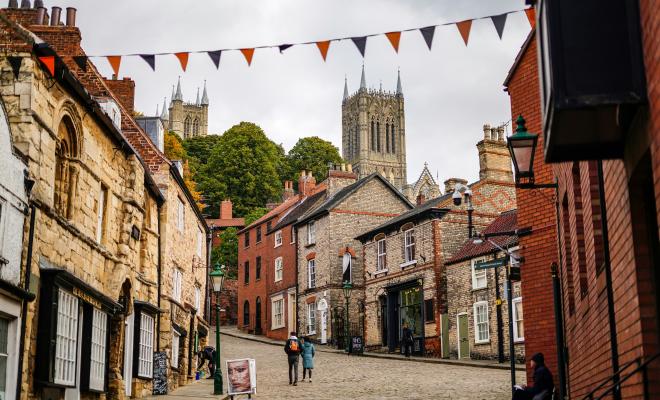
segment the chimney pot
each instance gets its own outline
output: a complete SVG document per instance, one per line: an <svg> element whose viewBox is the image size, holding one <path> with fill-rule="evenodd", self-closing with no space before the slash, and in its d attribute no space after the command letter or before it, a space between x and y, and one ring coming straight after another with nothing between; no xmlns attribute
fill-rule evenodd
<svg viewBox="0 0 660 400"><path fill-rule="evenodd" d="M37 8L36 25L44 25L44 21L46 20L46 24L47 24L46 15L47 9L44 7L39 7Z"/></svg>
<svg viewBox="0 0 660 400"><path fill-rule="evenodd" d="M44 7L43 0L35 0L34 4L34 8L37 9L41 7Z"/></svg>
<svg viewBox="0 0 660 400"><path fill-rule="evenodd" d="M54 6L52 7L51 20L51 26L59 26L60 23L61 7Z"/></svg>
<svg viewBox="0 0 660 400"><path fill-rule="evenodd" d="M76 19L76 8L72 7L67 7L66 10L66 26L73 27L77 25L75 25Z"/></svg>
<svg viewBox="0 0 660 400"><path fill-rule="evenodd" d="M8 4L8 8L18 8L18 0L9 0Z"/></svg>
<svg viewBox="0 0 660 400"><path fill-rule="evenodd" d="M21 8L27 9L31 8L30 0L22 0L21 3Z"/></svg>

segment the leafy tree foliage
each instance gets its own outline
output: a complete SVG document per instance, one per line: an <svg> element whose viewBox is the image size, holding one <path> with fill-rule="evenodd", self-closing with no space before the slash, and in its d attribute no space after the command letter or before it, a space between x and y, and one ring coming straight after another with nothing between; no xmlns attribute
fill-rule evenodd
<svg viewBox="0 0 660 400"><path fill-rule="evenodd" d="M218 263L227 267L228 275L232 279L237 277L238 249L238 239L237 235L238 229L234 227L229 227L220 234L221 245L212 249L211 258L211 265Z"/></svg>
<svg viewBox="0 0 660 400"><path fill-rule="evenodd" d="M221 135L208 135L206 136L198 136L184 139L182 144L188 155L192 172L196 180L203 178L199 176L203 165L207 162L215 146L221 141Z"/></svg>
<svg viewBox="0 0 660 400"><path fill-rule="evenodd" d="M244 218L245 220L245 225L248 226L260 218L264 215L269 211L269 209L262 207L252 209Z"/></svg>
<svg viewBox="0 0 660 400"><path fill-rule="evenodd" d="M330 142L315 136L300 138L290 151L287 157L288 165L288 176L297 186L297 177L301 170L311 170L317 182L320 182L327 177L329 163L338 164L343 162L338 149Z"/></svg>
<svg viewBox="0 0 660 400"><path fill-rule="evenodd" d="M189 162L189 157L182 144L183 143L180 137L176 134L172 132L166 132L164 136L164 152L167 158L171 160L180 160L183 164L183 178L186 185L197 205L200 210L203 210L205 206L201 201L202 196L200 191L198 191L196 182L193 179L193 174L190 169Z"/></svg>

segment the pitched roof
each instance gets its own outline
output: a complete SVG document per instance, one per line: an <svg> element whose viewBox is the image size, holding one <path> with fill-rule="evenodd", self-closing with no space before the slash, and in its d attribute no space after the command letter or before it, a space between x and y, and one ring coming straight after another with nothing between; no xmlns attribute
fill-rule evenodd
<svg viewBox="0 0 660 400"><path fill-rule="evenodd" d="M383 183L407 205L411 208L415 206L387 180L377 173L373 173L341 189L335 193L317 207L313 208L309 212L296 222L296 224L301 224L320 215L328 212L334 208L345 199L369 182L375 179L379 179Z"/></svg>
<svg viewBox="0 0 660 400"><path fill-rule="evenodd" d="M456 263L498 251L497 247L487 241L477 244L473 243L473 239L468 239L464 244L445 264L452 264ZM517 226L517 210L511 210L501 213L483 232L483 234L489 234L501 232L506 232L515 230ZM518 239L517 235L511 235L507 236L492 236L489 240L504 248L510 247L518 243Z"/></svg>
<svg viewBox="0 0 660 400"><path fill-rule="evenodd" d="M293 206L298 202L300 195L295 195L281 203L261 217L253 222L249 225L239 231L238 233L241 233L254 227L262 223L275 217L288 209Z"/></svg>
<svg viewBox="0 0 660 400"><path fill-rule="evenodd" d="M278 222L276 226L270 230L273 231L281 229L295 222L308 211L320 202L324 198L326 194L326 190L322 190L314 194L305 197L282 217Z"/></svg>
<svg viewBox="0 0 660 400"><path fill-rule="evenodd" d="M395 217L371 230L364 233L355 238L358 240L365 240L371 236L403 223L413 220L425 214L433 211L441 213L444 213L448 210L442 207L446 201L451 200L452 193L446 194L427 201L421 205L407 212Z"/></svg>

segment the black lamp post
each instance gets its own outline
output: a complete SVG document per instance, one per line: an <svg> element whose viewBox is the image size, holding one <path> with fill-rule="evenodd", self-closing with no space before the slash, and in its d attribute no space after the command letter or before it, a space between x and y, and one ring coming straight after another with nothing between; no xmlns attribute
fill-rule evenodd
<svg viewBox="0 0 660 400"><path fill-rule="evenodd" d="M209 274L213 286L213 290L216 295L216 305L215 309L216 313L216 354L214 380L214 395L223 395L223 382L220 364L220 318L220 294L224 284L225 278L224 269L226 268L218 263L216 263L213 269Z"/></svg>
<svg viewBox="0 0 660 400"><path fill-rule="evenodd" d="M545 184L535 184L533 167L535 154L538 140L538 134L529 133L525 125L525 120L520 114L516 121L517 128L515 133L511 136L507 138L507 143L514 167L516 187L524 189L543 188L557 188L557 183Z"/></svg>
<svg viewBox="0 0 660 400"><path fill-rule="evenodd" d="M346 316L345 331L346 350L348 354L350 351L349 328L349 302L351 294L353 287L351 282L345 281L342 288L344 293L345 301L346 299L345 316Z"/></svg>

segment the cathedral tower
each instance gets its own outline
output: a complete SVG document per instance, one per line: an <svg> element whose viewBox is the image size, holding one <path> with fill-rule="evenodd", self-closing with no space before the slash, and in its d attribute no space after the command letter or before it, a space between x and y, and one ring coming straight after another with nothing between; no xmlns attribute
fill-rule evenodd
<svg viewBox="0 0 660 400"><path fill-rule="evenodd" d="M206 82L204 82L203 94L201 100L199 96L199 88L198 88L196 100L190 103L184 102L179 78L176 88L176 92L173 87L173 90L169 110L169 120L165 125L167 130L175 132L182 138L186 138L198 136L206 136L208 132L208 109L209 103L206 86Z"/></svg>
<svg viewBox="0 0 660 400"><path fill-rule="evenodd" d="M346 162L353 164L353 168L361 178L377 171L401 191L406 184L406 159L405 134L404 101L399 73L396 92L391 92L367 88L364 67L363 65L360 87L357 92L349 96L346 79L342 104L342 154Z"/></svg>

